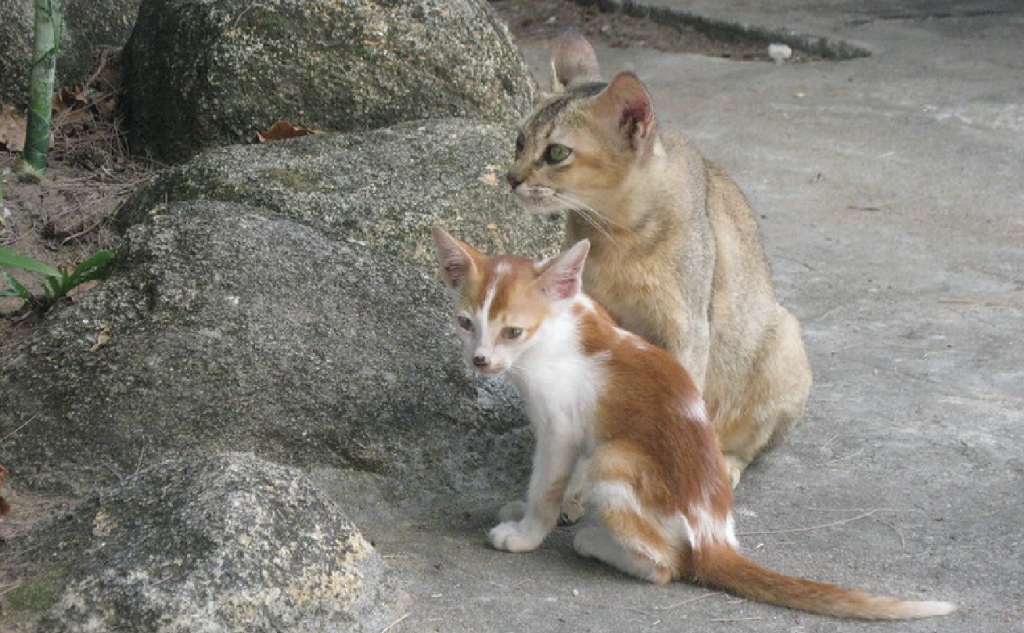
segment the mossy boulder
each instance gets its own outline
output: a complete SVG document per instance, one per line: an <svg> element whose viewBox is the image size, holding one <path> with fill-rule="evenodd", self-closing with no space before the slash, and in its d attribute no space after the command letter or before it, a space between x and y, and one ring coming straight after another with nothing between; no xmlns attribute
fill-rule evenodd
<svg viewBox="0 0 1024 633"><path fill-rule="evenodd" d="M169 452L207 454L240 449L289 465L346 469L393 482L396 498L453 494L470 497L516 481L526 471L524 418L511 387L502 381L480 381L466 368L452 330L449 299L435 275L359 243L326 237L314 229L268 214L263 209L219 202L170 203L127 232L114 275L76 305L52 315L44 328L3 365L0 375L0 402L18 403L0 410L0 458L18 489L77 496L125 475ZM100 331L113 336L106 345L96 346Z"/></svg>
<svg viewBox="0 0 1024 633"><path fill-rule="evenodd" d="M210 631L261 633L297 631L377 632L387 626L398 598L395 583L378 552L361 534L340 506L320 492L301 471L265 462L247 453L229 453L192 458L172 458L156 463L118 484L90 495L74 507L33 528L5 549L6 568L19 570L17 584L0 598L7 623L54 633L97 633L122 630L179 633Z"/></svg>
<svg viewBox="0 0 1024 633"><path fill-rule="evenodd" d="M433 270L436 262L429 231L435 222L446 226L463 239L488 252L512 252L536 257L553 255L562 243L562 220L557 217L528 215L516 204L503 178L512 156L515 134L513 126L466 119L438 119L410 122L383 129L359 133L321 135L251 146L234 146L212 150L183 165L164 172L137 193L119 210L119 223L123 228L144 220L167 201L201 199L234 202L261 207L277 215L316 229L328 237L359 241L395 257L413 261L425 269Z"/></svg>
<svg viewBox="0 0 1024 633"><path fill-rule="evenodd" d="M126 49L126 88L133 151L170 162L182 161L209 147L252 141L279 119L309 128L332 131L367 130L418 118L464 116L511 122L524 114L534 99L534 86L529 70L503 24L484 0L345 0L337 3L318 0L146 0L141 8L136 29Z"/></svg>

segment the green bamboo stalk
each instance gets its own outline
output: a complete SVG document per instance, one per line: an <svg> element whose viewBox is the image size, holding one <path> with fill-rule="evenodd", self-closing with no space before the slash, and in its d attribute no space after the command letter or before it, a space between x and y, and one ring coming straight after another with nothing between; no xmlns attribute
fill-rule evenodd
<svg viewBox="0 0 1024 633"><path fill-rule="evenodd" d="M63 0L34 0L35 16L34 45L33 61L30 76L30 98L25 147L21 159L36 173L45 174L51 133L52 97L54 91L55 67L63 29Z"/></svg>

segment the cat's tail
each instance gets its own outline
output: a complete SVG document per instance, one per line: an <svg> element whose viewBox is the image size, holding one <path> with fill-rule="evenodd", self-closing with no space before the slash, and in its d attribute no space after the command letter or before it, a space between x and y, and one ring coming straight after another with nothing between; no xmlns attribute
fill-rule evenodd
<svg viewBox="0 0 1024 633"><path fill-rule="evenodd" d="M783 575L763 568L743 556L728 544L719 542L693 551L694 576L703 584L719 588L749 599L833 617L865 619L916 619L946 615L957 609L952 603L937 601L909 601L896 598L876 596L860 591Z"/></svg>

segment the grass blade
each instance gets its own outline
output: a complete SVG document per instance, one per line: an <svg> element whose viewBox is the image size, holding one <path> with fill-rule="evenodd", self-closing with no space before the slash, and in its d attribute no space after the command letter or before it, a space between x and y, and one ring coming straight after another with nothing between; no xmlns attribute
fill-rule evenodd
<svg viewBox="0 0 1024 633"><path fill-rule="evenodd" d="M104 274L106 266L116 257L115 253L108 251L100 251L87 259L78 266L69 279L70 287L74 287L91 280L96 279Z"/></svg>
<svg viewBox="0 0 1024 633"><path fill-rule="evenodd" d="M32 296L30 292L24 286L8 273L4 272L3 274L11 290L6 290L0 293L0 295L5 296L19 297L27 301L31 302Z"/></svg>
<svg viewBox="0 0 1024 633"><path fill-rule="evenodd" d="M44 274L50 276L58 276L60 271L44 263L6 248L0 246L0 266L5 266L23 269Z"/></svg>

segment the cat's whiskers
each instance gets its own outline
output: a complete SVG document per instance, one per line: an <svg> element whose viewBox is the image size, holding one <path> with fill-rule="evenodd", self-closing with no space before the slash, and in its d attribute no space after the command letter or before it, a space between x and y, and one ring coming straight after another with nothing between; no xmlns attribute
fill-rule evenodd
<svg viewBox="0 0 1024 633"><path fill-rule="evenodd" d="M571 194L556 191L552 194L555 199L567 205L573 211L577 212L582 218L605 236L611 243L615 244L615 239L607 229L601 225L601 221L621 229L626 230L624 227L610 219L582 201L575 196Z"/></svg>
<svg viewBox="0 0 1024 633"><path fill-rule="evenodd" d="M529 373L521 367L515 364L508 367L505 371L510 375L514 375L528 381L529 377Z"/></svg>

